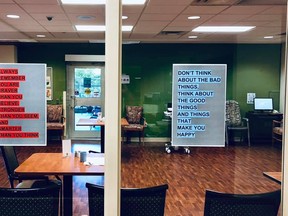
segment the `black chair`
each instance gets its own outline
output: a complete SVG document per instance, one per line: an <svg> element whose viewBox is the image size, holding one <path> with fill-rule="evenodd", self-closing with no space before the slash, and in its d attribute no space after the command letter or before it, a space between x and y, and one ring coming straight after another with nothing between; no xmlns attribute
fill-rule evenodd
<svg viewBox="0 0 288 216"><path fill-rule="evenodd" d="M217 192L206 190L205 203L204 212L204 216L265 216L277 216L280 203L281 199L281 190L266 193L258 194L230 194Z"/></svg>
<svg viewBox="0 0 288 216"><path fill-rule="evenodd" d="M166 192L168 188L167 184L163 185L145 188L137 188L121 189L121 216L164 216L165 204ZM86 187L88 188L89 208L89 215L98 216L104 216L104 187L89 183L86 183Z"/></svg>
<svg viewBox="0 0 288 216"><path fill-rule="evenodd" d="M59 216L59 200L60 202L59 196L61 185L54 184L43 188L16 189L14 188L0 188L0 215L13 216Z"/></svg>
<svg viewBox="0 0 288 216"><path fill-rule="evenodd" d="M48 184L58 184L58 181L55 181L49 180L48 176L18 176L14 171L19 165L19 164L15 150L16 149L12 146L0 146L1 150L9 180L11 188L14 188L14 181L18 181L20 184L17 185L18 188L23 188L40 187L45 186ZM27 180L28 181L23 181L23 180ZM58 176L58 180L60 180Z"/></svg>

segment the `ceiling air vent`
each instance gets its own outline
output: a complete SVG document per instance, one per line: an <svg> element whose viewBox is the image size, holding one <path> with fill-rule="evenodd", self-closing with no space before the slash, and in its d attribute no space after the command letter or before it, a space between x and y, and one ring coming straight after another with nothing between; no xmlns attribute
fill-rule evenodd
<svg viewBox="0 0 288 216"><path fill-rule="evenodd" d="M159 35L175 36L180 36L185 34L189 32L186 31L161 31Z"/></svg>
<svg viewBox="0 0 288 216"><path fill-rule="evenodd" d="M195 0L190 4L193 5L211 5L209 6L214 5L232 5L237 4L242 0Z"/></svg>
<svg viewBox="0 0 288 216"><path fill-rule="evenodd" d="M286 5L287 1L286 3L287 0L242 0L237 4L240 5Z"/></svg>

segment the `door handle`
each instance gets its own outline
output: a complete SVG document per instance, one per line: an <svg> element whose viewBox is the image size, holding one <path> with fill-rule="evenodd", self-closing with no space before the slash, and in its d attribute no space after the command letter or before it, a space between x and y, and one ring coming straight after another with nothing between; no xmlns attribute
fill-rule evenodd
<svg viewBox="0 0 288 216"><path fill-rule="evenodd" d="M70 98L71 98L71 102L70 109L74 110L73 109L75 108L76 104L76 96L75 95L71 95Z"/></svg>

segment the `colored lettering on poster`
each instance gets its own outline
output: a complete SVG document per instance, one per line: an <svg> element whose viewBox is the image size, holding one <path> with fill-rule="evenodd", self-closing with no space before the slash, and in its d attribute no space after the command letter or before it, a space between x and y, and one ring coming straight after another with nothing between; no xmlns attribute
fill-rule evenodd
<svg viewBox="0 0 288 216"><path fill-rule="evenodd" d="M193 124L194 119L205 118L210 118L211 114L209 110L201 110L201 107L203 107L209 99L215 97L215 92L213 89L207 90L200 87L204 84L221 84L222 78L218 76L213 76L212 70L177 70L177 104L176 108L177 120L177 138L195 138L197 135L197 133L205 132L207 128L205 124Z"/></svg>
<svg viewBox="0 0 288 216"><path fill-rule="evenodd" d="M9 119L25 121L26 120L36 120L40 118L39 113L25 113L25 107L19 105L23 99L23 94L20 92L18 92L20 87L20 82L26 82L26 76L19 74L18 69L12 68L0 68L0 138L14 139L31 138L39 138L39 132L24 132L22 126L9 125Z"/></svg>

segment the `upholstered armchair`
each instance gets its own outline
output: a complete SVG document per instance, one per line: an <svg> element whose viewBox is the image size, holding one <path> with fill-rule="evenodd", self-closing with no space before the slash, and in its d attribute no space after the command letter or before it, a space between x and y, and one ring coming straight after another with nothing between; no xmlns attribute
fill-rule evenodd
<svg viewBox="0 0 288 216"><path fill-rule="evenodd" d="M273 120L272 123L272 144L276 143L275 142L275 141L282 142L283 126L283 120L281 121Z"/></svg>
<svg viewBox="0 0 288 216"><path fill-rule="evenodd" d="M61 105L47 105L47 131L51 131L51 130L60 132L60 139L62 139L62 137L64 134L65 118L64 120L63 113L63 106Z"/></svg>
<svg viewBox="0 0 288 216"><path fill-rule="evenodd" d="M143 107L141 106L126 106L126 115L125 117L130 125L126 126L123 127L124 135L126 138L126 142L128 142L130 138L132 133L138 133L139 139L139 143L141 143L141 139L142 137L142 142L144 146L144 130L147 124L143 116Z"/></svg>
<svg viewBox="0 0 288 216"><path fill-rule="evenodd" d="M230 100L226 101L226 118L225 125L226 141L227 147L229 144L231 132L236 131L242 132L241 133L241 142L243 137L243 132L245 132L247 136L248 145L250 146L250 137L249 126L249 122L247 118L242 118L241 116L239 103L237 101L233 100Z"/></svg>

